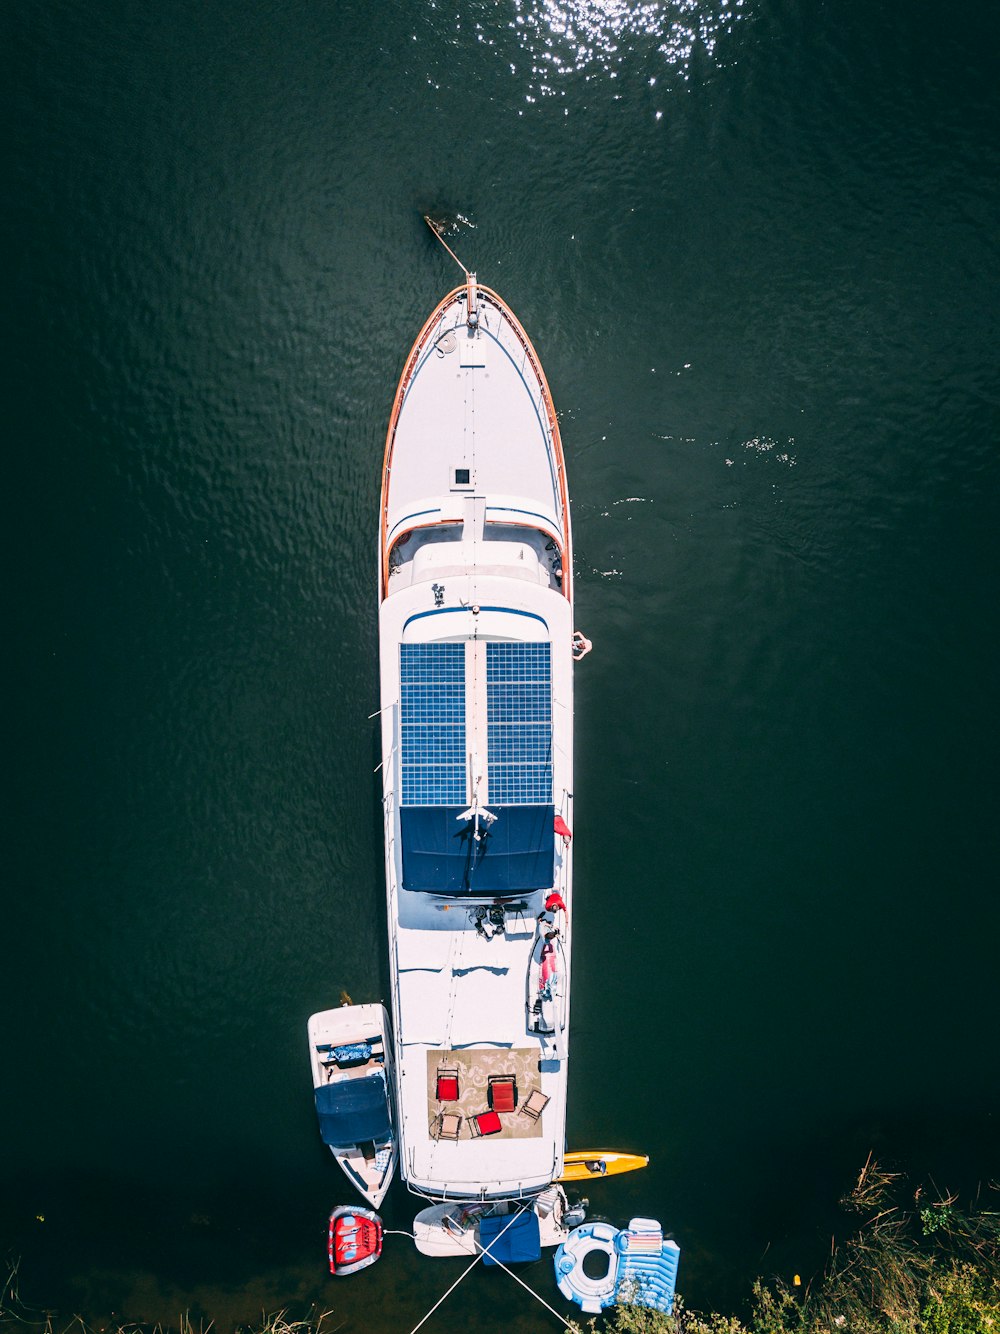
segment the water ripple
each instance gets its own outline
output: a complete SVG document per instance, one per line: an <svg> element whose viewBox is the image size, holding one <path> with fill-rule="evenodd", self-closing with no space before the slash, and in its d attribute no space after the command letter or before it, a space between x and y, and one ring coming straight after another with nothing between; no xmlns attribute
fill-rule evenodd
<svg viewBox="0 0 1000 1334"><path fill-rule="evenodd" d="M531 60L531 101L540 96L565 95L556 82L567 74L605 75L613 80L632 57L657 57L659 63L687 78L694 53L699 48L714 59L720 35L731 32L735 23L742 17L745 0L648 0L638 4L623 0L514 0L515 17L511 25ZM648 80L655 85L655 73Z"/></svg>

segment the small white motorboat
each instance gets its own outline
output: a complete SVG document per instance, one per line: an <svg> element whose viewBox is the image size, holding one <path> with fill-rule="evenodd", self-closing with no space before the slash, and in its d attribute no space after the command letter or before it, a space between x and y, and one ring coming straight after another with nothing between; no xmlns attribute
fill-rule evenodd
<svg viewBox="0 0 1000 1334"><path fill-rule="evenodd" d="M312 1015L307 1023L315 1102L322 1139L356 1189L377 1210L393 1177L398 1155L393 1123L393 1050L387 1012L380 1003L335 1008Z"/></svg>
<svg viewBox="0 0 1000 1334"><path fill-rule="evenodd" d="M480 1227L483 1220L512 1216L528 1202L538 1221L539 1242L542 1247L556 1247L568 1239L571 1228L584 1219L583 1207L570 1208L564 1190L554 1184L535 1196L533 1201L510 1199L477 1203L462 1203L440 1204L424 1209L415 1216L413 1230L415 1244L422 1254L437 1257L478 1254L482 1249Z"/></svg>

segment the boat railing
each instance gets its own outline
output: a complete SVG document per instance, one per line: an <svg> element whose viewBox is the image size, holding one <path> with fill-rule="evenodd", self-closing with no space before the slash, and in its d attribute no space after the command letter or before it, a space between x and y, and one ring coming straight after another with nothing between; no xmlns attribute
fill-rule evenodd
<svg viewBox="0 0 1000 1334"><path fill-rule="evenodd" d="M563 957L566 974L563 1003L560 1015L559 1032L567 1038L563 1051L564 1059L568 1054L568 1042L572 957L572 905L567 896L571 881L572 841L564 847L560 862L558 880L558 888L566 901L570 903L570 912L566 914L563 933ZM571 831L574 825L573 815L574 795L567 789L562 791L564 818Z"/></svg>
<svg viewBox="0 0 1000 1334"><path fill-rule="evenodd" d="M488 288L480 286L478 292L494 297L499 304L506 319L506 323L516 338L522 350L522 373L525 363L530 365L535 379L540 388L539 402L535 406L544 406L549 435L558 438L558 426L545 374L533 351L531 344L515 316L498 295Z"/></svg>
<svg viewBox="0 0 1000 1334"><path fill-rule="evenodd" d="M508 1183L498 1190L490 1191L477 1179L463 1181L460 1177L448 1182L432 1192L411 1184L412 1178L416 1173L415 1164L416 1148L411 1148L408 1155L409 1160L408 1189L415 1196L437 1202L480 1200L521 1199L530 1199L549 1186L556 1176L558 1156L554 1145L549 1170L550 1181L540 1183L536 1180L529 1184L524 1182Z"/></svg>
<svg viewBox="0 0 1000 1334"><path fill-rule="evenodd" d="M572 602L572 565L570 557L570 517L565 463L560 431L547 379L528 337L514 314L499 295L490 288L481 285L476 288L479 295L497 308L522 351L521 375L525 365L530 365L539 392L528 391L542 422L547 444L553 460L563 534L564 574L562 592ZM389 579L388 521L388 499L395 435L400 411L421 356L427 353L432 334L450 303L457 297L461 299L468 289L455 288L440 302L426 322L408 357L395 395L386 438L383 462L380 508L380 557L382 596L387 595Z"/></svg>
<svg viewBox="0 0 1000 1334"><path fill-rule="evenodd" d="M572 843L570 842L564 849L559 858L559 867L557 888L562 892L568 889L570 878L570 867L572 859ZM568 826L572 831L573 825L573 794L564 788L562 795L563 803L563 818Z"/></svg>
<svg viewBox="0 0 1000 1334"><path fill-rule="evenodd" d="M387 894L391 883L391 866L395 857L395 824L393 803L395 795L394 789L390 787L383 792L384 845L386 850L386 865L385 869ZM394 959L398 958L398 913L389 910L387 918L390 957ZM398 968L393 967L390 971L392 991L392 1011L395 1016L401 1014L401 1000ZM397 1070L401 1068L402 1058L402 1046L399 1025L394 1023L393 1028L393 1043L396 1066Z"/></svg>
<svg viewBox="0 0 1000 1334"><path fill-rule="evenodd" d="M544 371L525 332L513 312L493 290L480 284L479 291L480 295L494 298L505 315L507 324L518 341L540 387L540 405L544 407L548 438L555 460L563 523L568 547L570 519L565 465L560 432L551 394ZM571 586L572 570L566 576L563 590L571 598Z"/></svg>

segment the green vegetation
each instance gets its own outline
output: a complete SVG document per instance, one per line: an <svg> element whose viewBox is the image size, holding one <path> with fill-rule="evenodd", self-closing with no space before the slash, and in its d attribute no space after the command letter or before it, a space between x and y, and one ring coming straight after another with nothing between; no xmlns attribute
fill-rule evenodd
<svg viewBox="0 0 1000 1334"><path fill-rule="evenodd" d="M670 1317L637 1305L621 1305L584 1324L570 1324L576 1334L1000 1334L1000 1214L977 1206L967 1212L958 1208L956 1197L929 1199L922 1190L909 1191L903 1177L882 1170L870 1157L843 1205L859 1219L856 1233L835 1252L824 1274L812 1284L791 1288L781 1282L755 1282L746 1312L739 1316L689 1311L679 1297ZM19 1300L15 1265L0 1296L0 1334L96 1334L80 1316L61 1320L52 1313L27 1309ZM289 1320L285 1311L266 1316L239 1334L334 1334L329 1312L300 1321ZM100 1334L168 1334L167 1329L127 1323L113 1329L103 1325ZM212 1324L195 1324L182 1316L176 1334L211 1334Z"/></svg>
<svg viewBox="0 0 1000 1334"><path fill-rule="evenodd" d="M103 1325L96 1331L81 1315L74 1315L68 1319L60 1319L54 1312L29 1308L22 1303L18 1295L17 1266L12 1265L0 1299L0 1334L84 1334L212 1334L215 1322L193 1322L186 1313L180 1316L176 1327L167 1327L160 1324L144 1325L128 1322L113 1326ZM270 1314L263 1313L251 1330L241 1330L238 1334L336 1334L336 1329L329 1324L332 1312L325 1312L305 1320L290 1320L284 1310Z"/></svg>
<svg viewBox="0 0 1000 1334"><path fill-rule="evenodd" d="M1000 1334L1000 1214L977 1207L967 1213L957 1208L956 1196L927 1201L921 1189L908 1196L904 1177L884 1171L870 1157L843 1206L861 1219L856 1234L836 1251L823 1277L805 1288L790 1288L781 1282L755 1282L748 1312L742 1317L688 1311L679 1298L670 1317L634 1305L621 1305L576 1330L599 1330L604 1334Z"/></svg>

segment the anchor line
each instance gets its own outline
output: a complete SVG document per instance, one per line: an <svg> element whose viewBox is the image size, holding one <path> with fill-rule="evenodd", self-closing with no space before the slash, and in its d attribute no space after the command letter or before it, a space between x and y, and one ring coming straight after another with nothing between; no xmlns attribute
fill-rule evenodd
<svg viewBox="0 0 1000 1334"><path fill-rule="evenodd" d="M498 1241L527 1208L526 1204L514 1214L509 1221L493 1240L488 1247L482 1248L472 1262L438 1300L410 1332L410 1334L418 1334L416 1333L454 1290L491 1249L494 1244Z"/></svg>
<svg viewBox="0 0 1000 1334"><path fill-rule="evenodd" d="M568 1329L572 1330L574 1326L546 1302L544 1298L528 1285L522 1279L495 1256L492 1256L493 1262L500 1267L512 1278L535 1298ZM487 1253L481 1248L483 1254Z"/></svg>
<svg viewBox="0 0 1000 1334"><path fill-rule="evenodd" d="M444 239L437 226L428 215L424 215L424 220L430 228L432 232L449 254L463 271L467 278L470 276L470 272L464 265Z"/></svg>

